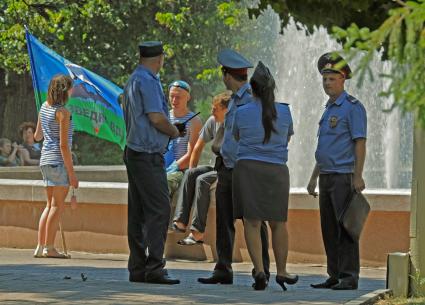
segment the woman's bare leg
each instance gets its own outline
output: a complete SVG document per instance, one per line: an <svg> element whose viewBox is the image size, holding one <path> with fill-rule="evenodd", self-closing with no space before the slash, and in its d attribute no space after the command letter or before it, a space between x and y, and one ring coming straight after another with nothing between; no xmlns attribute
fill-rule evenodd
<svg viewBox="0 0 425 305"><path fill-rule="evenodd" d="M271 229L272 235L272 242L273 250L275 257L276 264L277 270L277 275L282 276L287 276L289 275L286 270L286 266L288 253L288 234L287 229L286 222L270 221L269 224Z"/></svg>
<svg viewBox="0 0 425 305"><path fill-rule="evenodd" d="M257 274L264 271L262 256L262 246L260 232L261 225L261 221L257 220L251 220L244 218L244 231L245 239L250 257L253 263L256 273Z"/></svg>
<svg viewBox="0 0 425 305"><path fill-rule="evenodd" d="M46 238L45 245L49 247L53 247L57 230L58 230L59 221L62 213L64 209L64 204L69 188L68 186L54 186L53 189L52 199L51 206L47 219L46 230Z"/></svg>
<svg viewBox="0 0 425 305"><path fill-rule="evenodd" d="M45 192L46 190L47 201L46 206L43 211L40 218L39 222L38 231L38 246L44 246L46 243L46 227L48 215L50 210L51 206L53 191L53 187L46 187Z"/></svg>

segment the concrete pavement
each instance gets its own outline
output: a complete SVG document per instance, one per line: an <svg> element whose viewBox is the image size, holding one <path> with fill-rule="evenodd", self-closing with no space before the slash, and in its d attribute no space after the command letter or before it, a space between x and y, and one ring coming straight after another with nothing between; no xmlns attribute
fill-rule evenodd
<svg viewBox="0 0 425 305"><path fill-rule="evenodd" d="M197 277L209 275L214 265L210 262L168 261L167 268L170 274L181 279L181 284L172 286L134 283L128 282L128 274L126 268L127 256L115 254L95 254L72 252L72 259L32 259L32 250L12 249L0 249L0 304L170 304L174 305L187 304L313 304L321 305L353 303L353 301L366 294L376 290L385 288L385 276L386 272L384 268L362 268L359 289L355 291L314 290L309 287L310 283L320 282L325 279L326 267L319 265L293 264L288 265L289 272L298 274L301 278L295 286L288 286L288 291L284 292L275 282L273 272L269 287L264 291L255 291L251 288L252 280L250 273L252 266L248 263L240 263L234 264L235 277L233 285L202 285L197 282ZM81 272L87 278L86 282L82 280Z"/></svg>

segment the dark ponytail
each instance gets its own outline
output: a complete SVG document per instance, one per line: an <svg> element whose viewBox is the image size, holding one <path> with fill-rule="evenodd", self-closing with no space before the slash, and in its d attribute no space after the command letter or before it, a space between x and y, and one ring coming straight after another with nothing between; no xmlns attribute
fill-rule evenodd
<svg viewBox="0 0 425 305"><path fill-rule="evenodd" d="M277 117L277 113L275 105L275 97L274 93L275 87L275 83L273 77L269 74L268 79L264 80L257 79L253 76L250 80L250 84L254 94L256 96L260 99L262 106L262 122L264 130L265 136L264 134L263 145L269 142L272 132L276 133L277 132L275 128L274 123ZM266 68L268 73L270 73L267 68Z"/></svg>

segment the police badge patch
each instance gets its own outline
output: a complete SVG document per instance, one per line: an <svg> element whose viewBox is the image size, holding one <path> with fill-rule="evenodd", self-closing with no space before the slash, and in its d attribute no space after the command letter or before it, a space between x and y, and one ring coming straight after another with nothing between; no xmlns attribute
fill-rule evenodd
<svg viewBox="0 0 425 305"><path fill-rule="evenodd" d="M338 122L338 118L336 116L332 116L329 121L330 125L331 128L335 128L336 127Z"/></svg>

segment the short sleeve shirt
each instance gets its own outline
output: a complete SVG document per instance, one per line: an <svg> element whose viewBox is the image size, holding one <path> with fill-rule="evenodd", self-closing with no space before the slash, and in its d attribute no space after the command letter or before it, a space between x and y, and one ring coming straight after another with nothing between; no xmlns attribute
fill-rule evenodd
<svg viewBox="0 0 425 305"><path fill-rule="evenodd" d="M276 132L272 132L268 142L263 143L265 134L262 122L262 108L261 101L257 100L237 109L233 126L233 134L239 136L239 144L237 154L237 160L245 159L254 160L270 163L279 164L286 164L288 157L288 138L294 134L292 117L288 104L279 103L275 103L277 115L274 125Z"/></svg>
<svg viewBox="0 0 425 305"><path fill-rule="evenodd" d="M127 146L133 150L141 152L154 153L163 153L166 149L169 137L155 128L149 120L148 113L161 113L168 117L168 107L161 83L158 77L152 71L140 64L132 74L124 89L124 96L123 109L126 126L127 136Z"/></svg>
<svg viewBox="0 0 425 305"><path fill-rule="evenodd" d="M222 145L224 132L223 124L216 122L214 116L211 116L206 122L202 128L200 134L200 138L206 143L213 141L212 144L211 148L214 154L219 155L220 153L220 149Z"/></svg>
<svg viewBox="0 0 425 305"><path fill-rule="evenodd" d="M333 104L328 102L325 110L319 122L318 139L318 145L315 155L317 163L321 173L353 173L355 161L355 140L359 138L367 138L367 120L366 111L362 103L355 98L344 91Z"/></svg>
<svg viewBox="0 0 425 305"><path fill-rule="evenodd" d="M236 156L237 152L238 144L232 134L233 124L234 118L237 108L248 103L252 102L252 98L250 86L247 82L233 95L229 103L228 109L225 116L224 127L224 133L223 142L220 153L223 159L224 165L228 168L234 168L236 161Z"/></svg>

